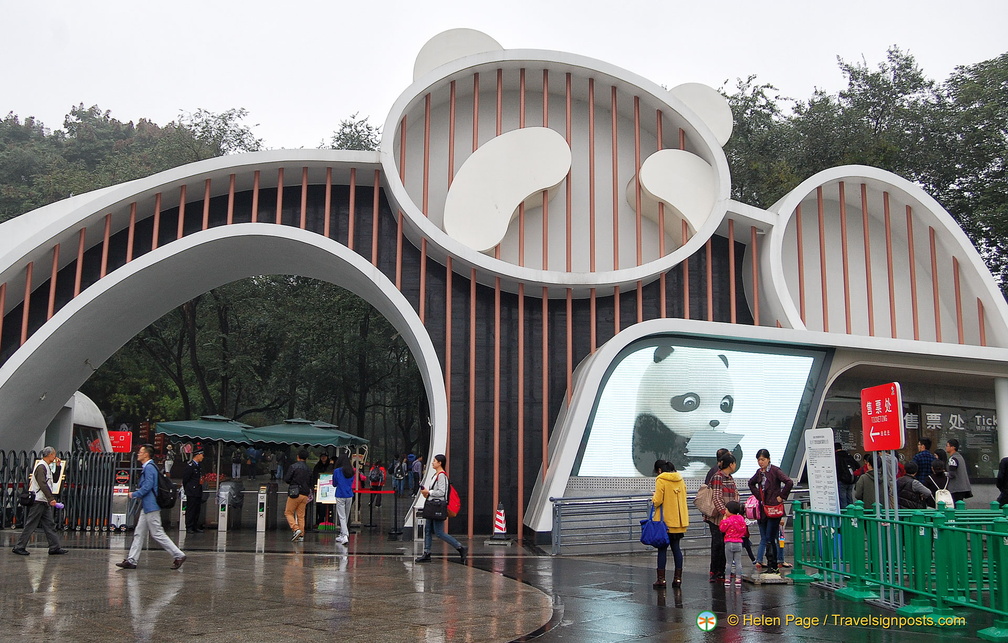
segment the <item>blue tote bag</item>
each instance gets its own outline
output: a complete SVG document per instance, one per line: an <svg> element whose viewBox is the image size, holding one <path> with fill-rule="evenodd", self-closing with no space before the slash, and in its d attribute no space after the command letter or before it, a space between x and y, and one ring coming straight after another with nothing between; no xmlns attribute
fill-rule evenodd
<svg viewBox="0 0 1008 643"><path fill-rule="evenodd" d="M640 521L642 534L640 540L642 544L658 548L669 545L668 531L663 519L663 507L659 507L659 520L653 520L654 506L649 503L649 509L648 518Z"/></svg>

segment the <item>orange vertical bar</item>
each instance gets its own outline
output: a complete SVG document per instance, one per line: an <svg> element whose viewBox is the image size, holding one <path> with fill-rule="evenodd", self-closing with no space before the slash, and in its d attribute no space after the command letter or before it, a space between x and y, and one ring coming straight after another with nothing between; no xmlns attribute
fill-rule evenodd
<svg viewBox="0 0 1008 643"><path fill-rule="evenodd" d="M641 211L642 205L641 188L639 174L641 166L641 142L640 119L640 101L639 96L634 96L634 132L635 174L634 182L635 184L635 199L636 255L637 267L643 263L642 240L642 215Z"/></svg>
<svg viewBox="0 0 1008 643"><path fill-rule="evenodd" d="M842 263L844 286L845 318L845 326L847 334L851 334L850 291L849 274L848 245L847 234L847 223L845 193L845 182L839 181L839 202L841 225L841 241Z"/></svg>
<svg viewBox="0 0 1008 643"><path fill-rule="evenodd" d="M326 168L326 186L324 202L324 213L323 234L326 238L330 238L331 228L331 214L332 192L332 166Z"/></svg>
<svg viewBox="0 0 1008 643"><path fill-rule="evenodd" d="M574 234L574 197L572 193L573 184L570 170L563 181L566 188L566 199L564 223L566 235L566 271L571 272L574 254L573 245L571 239ZM571 74L567 73L564 91L566 104L564 108L566 116L566 140L569 148L573 145L571 109L572 100L571 93Z"/></svg>
<svg viewBox="0 0 1008 643"><path fill-rule="evenodd" d="M891 335L892 339L897 337L896 313L895 298L894 275L894 262L892 240L891 220L889 196L888 192L883 192L883 203L885 227L887 258L888 288Z"/></svg>
<svg viewBox="0 0 1008 643"><path fill-rule="evenodd" d="M683 260L682 264L683 300L684 308L683 319L691 319L690 308L690 290L689 267L689 256ZM685 219L681 219L681 240L683 247L688 239L688 228Z"/></svg>
<svg viewBox="0 0 1008 643"><path fill-rule="evenodd" d="M448 157L447 178L448 188L452 184L454 176L454 162L456 115L456 81L452 80L450 84L449 109L449 127L448 150Z"/></svg>
<svg viewBox="0 0 1008 643"><path fill-rule="evenodd" d="M184 226L186 202L186 195L187 187L184 183L180 188L179 209L177 227L177 240L180 240L184 234Z"/></svg>
<svg viewBox="0 0 1008 643"><path fill-rule="evenodd" d="M686 146L686 139L685 130L680 127L678 131L679 137L679 150L685 150Z"/></svg>
<svg viewBox="0 0 1008 643"><path fill-rule="evenodd" d="M942 336L939 293L939 284L935 237L935 232L934 228L929 226L929 236L933 299L934 317L935 321L936 337L937 342L942 342Z"/></svg>
<svg viewBox="0 0 1008 643"><path fill-rule="evenodd" d="M518 532L520 535L523 522L524 506L524 463L526 455L524 445L525 419L524 414L525 398L524 368L526 359L524 329L525 320L524 283L519 283L518 290L518 324L517 353L518 357L517 376L517 391L518 395L517 406L517 452L516 456L517 464L517 518Z"/></svg>
<svg viewBox="0 0 1008 643"><path fill-rule="evenodd" d="M867 189L865 183L860 184L861 192L861 198L863 230L865 258L866 290L868 322L869 336L875 336L874 320L872 274L871 269L871 257L870 230L868 212Z"/></svg>
<svg viewBox="0 0 1008 643"><path fill-rule="evenodd" d="M596 256L595 209L596 205L595 166L595 103L594 80L590 77L588 83L589 99L589 173L589 244L590 272L596 272Z"/></svg>
<svg viewBox="0 0 1008 643"><path fill-rule="evenodd" d="M548 224L549 214L548 205L549 199L547 190L542 190L542 249L541 270L549 270L549 228ZM543 69L543 90L542 121L543 127L548 127L549 123L549 91L548 70ZM568 195L570 188L570 172L568 172L565 182ZM568 138L568 146L571 144Z"/></svg>
<svg viewBox="0 0 1008 643"><path fill-rule="evenodd" d="M209 226L210 195L211 189L211 179L207 178L205 181L203 203L203 207L202 230L207 230Z"/></svg>
<svg viewBox="0 0 1008 643"><path fill-rule="evenodd" d="M730 308L730 323L737 323L736 289L735 248L734 220L729 218L728 224L729 268L729 286Z"/></svg>
<svg viewBox="0 0 1008 643"><path fill-rule="evenodd" d="M753 306L754 325L760 325L759 308L759 293L758 270L758 258L757 235L757 231L755 226L751 226L750 242L752 253L752 263L751 270L752 274Z"/></svg>
<svg viewBox="0 0 1008 643"><path fill-rule="evenodd" d="M806 311L805 276L804 263L803 221L801 203L796 206L795 212L796 234L796 241L799 295L800 317L803 324L807 324Z"/></svg>
<svg viewBox="0 0 1008 643"><path fill-rule="evenodd" d="M308 177L308 170L307 166L302 166L301 196L300 209L299 228L305 230L307 226L307 199Z"/></svg>
<svg viewBox="0 0 1008 643"><path fill-rule="evenodd" d="M475 407L476 393L475 389L476 381L476 324L477 320L476 309L476 270L472 268L470 276L470 309L469 332L469 396L468 467L469 476L468 483L468 533L472 534L474 530L473 499L475 488Z"/></svg>
<svg viewBox="0 0 1008 643"><path fill-rule="evenodd" d="M55 305L56 287L58 272L60 248L60 244L58 242L53 249L53 254L47 312L47 321L53 317Z"/></svg>
<svg viewBox="0 0 1008 643"><path fill-rule="evenodd" d="M424 127L423 150L423 175L422 198L422 211L425 216L429 216L429 186L430 164L430 141L431 119L431 94L428 92L425 97L424 106Z"/></svg>
<svg viewBox="0 0 1008 643"><path fill-rule="evenodd" d="M985 328L985 319L984 306L982 301L978 296L977 300L978 312L978 321L980 341L980 346L987 346ZM2 312L2 305L0 305L0 312ZM2 294L0 294L0 299L2 299Z"/></svg>
<svg viewBox="0 0 1008 643"><path fill-rule="evenodd" d="M276 207L275 224L282 224L283 191L284 173L284 168L282 167L278 169L278 181L277 190Z"/></svg>
<svg viewBox="0 0 1008 643"><path fill-rule="evenodd" d="M111 220L111 213L108 213L105 218L104 227L104 231L102 251L102 259L100 273L100 278L106 277L107 271Z"/></svg>
<svg viewBox="0 0 1008 643"><path fill-rule="evenodd" d="M227 210L227 224L230 225L234 223L234 208L235 188L236 176L233 172L229 177L228 201Z"/></svg>
<svg viewBox="0 0 1008 643"><path fill-rule="evenodd" d="M497 507L499 500L500 454L500 383L501 371L500 348L500 298L501 290L499 276L495 280L494 346L494 393L493 450L493 477L492 488L493 508Z"/></svg>
<svg viewBox="0 0 1008 643"><path fill-rule="evenodd" d="M541 393L542 403L541 413L542 417L542 481L546 479L549 461L549 450L548 446L549 436L549 391L548 382L549 376L548 341L548 287L542 287L542 339L541 354L542 376L542 389Z"/></svg>
<svg viewBox="0 0 1008 643"><path fill-rule="evenodd" d="M518 262L519 266L525 266L525 215L524 202L519 204L519 222L518 233L519 239L518 246ZM526 114L526 89L525 68L520 68L519 96L519 128L525 128Z"/></svg>
<svg viewBox="0 0 1008 643"><path fill-rule="evenodd" d="M135 236L136 214L137 205L134 201L130 206L130 216L128 229L126 262L128 263L132 261L133 257L134 241Z"/></svg>
<svg viewBox="0 0 1008 643"><path fill-rule="evenodd" d="M258 222L258 209L259 201L260 179L260 170L256 170L254 173L251 213L251 222Z"/></svg>
<svg viewBox="0 0 1008 643"><path fill-rule="evenodd" d="M81 290L83 262L85 249L86 228L81 228L78 237L78 248L75 277L74 297L78 296ZM2 310L0 310L0 316L2 316Z"/></svg>
<svg viewBox="0 0 1008 643"><path fill-rule="evenodd" d="M823 189L820 185L817 189L818 234L819 240L820 274L821 290L821 300L823 320L823 324L822 331L829 332L828 292L827 283L827 272L825 238L824 205Z"/></svg>
<svg viewBox="0 0 1008 643"><path fill-rule="evenodd" d="M32 286L33 268L33 262L29 262L26 267L25 293L24 294L22 320L22 324L20 340L20 345L24 345L28 337L28 331L30 307L30 299Z"/></svg>
<svg viewBox="0 0 1008 643"><path fill-rule="evenodd" d="M913 232L912 211L909 205L906 208L907 233L909 260L910 277L914 338L919 341L919 323L916 276L915 255L915 245Z"/></svg>
<svg viewBox="0 0 1008 643"><path fill-rule="evenodd" d="M959 263L956 257L953 256L953 271L955 292L958 344L965 344L963 318L962 301L961 296Z"/></svg>
<svg viewBox="0 0 1008 643"><path fill-rule="evenodd" d="M573 363L573 342L572 319L572 289L568 288L566 292L566 347L567 369L566 373L567 385L567 403L569 406L571 399Z"/></svg>
<svg viewBox="0 0 1008 643"><path fill-rule="evenodd" d="M617 92L614 85L611 89L611 134L612 156L612 205L613 227L613 269L618 270L620 265L619 254L619 220L618 216L619 200L618 169L618 131L617 108ZM619 324L617 320L617 333Z"/></svg>
<svg viewBox="0 0 1008 643"><path fill-rule="evenodd" d="M380 191L380 170L376 169L374 172L373 189L373 195L372 199L373 203L372 214L372 265L378 266L378 251Z"/></svg>
<svg viewBox="0 0 1008 643"><path fill-rule="evenodd" d="M152 250L157 249L159 238L160 222L162 198L162 194L160 192L155 195L155 202L153 220L152 243Z"/></svg>
<svg viewBox="0 0 1008 643"><path fill-rule="evenodd" d="M356 168L351 168L350 173L349 202L347 245L348 249L353 250L354 245L356 210Z"/></svg>
<svg viewBox="0 0 1008 643"><path fill-rule="evenodd" d="M473 93L472 132L472 151L474 152L478 149L479 143L479 134L478 130L479 118L479 73L473 74Z"/></svg>

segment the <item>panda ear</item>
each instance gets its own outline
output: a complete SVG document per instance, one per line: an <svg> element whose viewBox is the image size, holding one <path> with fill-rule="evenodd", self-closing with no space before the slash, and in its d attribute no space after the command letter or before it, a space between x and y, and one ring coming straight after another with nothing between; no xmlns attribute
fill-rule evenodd
<svg viewBox="0 0 1008 643"><path fill-rule="evenodd" d="M720 354L717 356L722 360L726 367L726 369L729 365L726 355Z"/></svg>
<svg viewBox="0 0 1008 643"><path fill-rule="evenodd" d="M653 358L654 363L659 363L662 361L674 352L674 348L670 346L660 346L656 348Z"/></svg>

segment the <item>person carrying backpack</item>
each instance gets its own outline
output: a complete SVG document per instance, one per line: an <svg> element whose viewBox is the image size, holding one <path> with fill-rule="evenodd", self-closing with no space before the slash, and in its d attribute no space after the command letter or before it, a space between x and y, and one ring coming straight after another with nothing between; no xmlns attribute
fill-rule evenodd
<svg viewBox="0 0 1008 643"><path fill-rule="evenodd" d="M854 502L854 485L856 481L854 473L859 467L857 462L842 446L841 442L835 442L835 459L840 510Z"/></svg>
<svg viewBox="0 0 1008 643"><path fill-rule="evenodd" d="M378 460L372 466L369 471L368 478L370 490L374 492L378 492L382 490L386 479L387 473L382 461ZM369 507L374 506L381 507L381 493L372 493L369 503Z"/></svg>
<svg viewBox="0 0 1008 643"><path fill-rule="evenodd" d="M141 507L134 532L134 537L127 558L115 565L123 569L136 569L140 553L149 533L152 539L173 556L172 569L179 569L186 560L186 556L165 532L161 522L161 509L157 500L159 473L153 461L154 445L144 444L137 450L137 458L142 466L139 487L130 496L141 501Z"/></svg>

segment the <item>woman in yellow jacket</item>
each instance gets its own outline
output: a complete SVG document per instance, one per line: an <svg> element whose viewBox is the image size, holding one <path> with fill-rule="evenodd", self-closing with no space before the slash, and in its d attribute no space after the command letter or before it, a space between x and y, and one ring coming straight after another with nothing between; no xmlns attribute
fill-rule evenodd
<svg viewBox="0 0 1008 643"><path fill-rule="evenodd" d="M680 544L689 524L686 486L681 474L677 472L673 464L659 459L654 466L656 476L656 489L653 497L654 511L653 520L663 519L666 525L673 554L675 568L672 587L680 587L683 567L683 555ZM658 547L657 562L657 580L652 586L658 590L666 587L666 570L668 546Z"/></svg>

